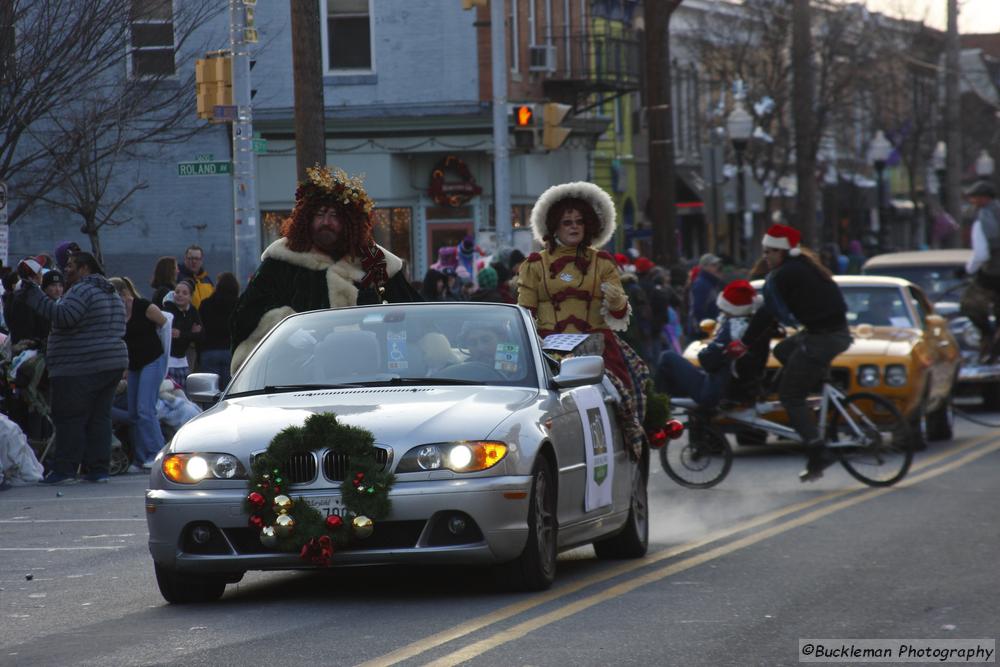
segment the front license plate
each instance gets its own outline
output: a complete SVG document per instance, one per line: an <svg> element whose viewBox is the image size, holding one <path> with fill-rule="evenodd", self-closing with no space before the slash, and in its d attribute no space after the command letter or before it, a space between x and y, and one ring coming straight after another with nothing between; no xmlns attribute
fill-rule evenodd
<svg viewBox="0 0 1000 667"><path fill-rule="evenodd" d="M346 517L349 513L342 503L342 496L308 496L303 498L307 504L319 511L324 517L334 516Z"/></svg>

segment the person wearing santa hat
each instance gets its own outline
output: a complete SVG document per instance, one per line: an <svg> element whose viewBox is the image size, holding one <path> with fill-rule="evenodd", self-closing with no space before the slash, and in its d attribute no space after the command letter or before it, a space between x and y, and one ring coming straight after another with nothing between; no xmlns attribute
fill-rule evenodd
<svg viewBox="0 0 1000 667"><path fill-rule="evenodd" d="M740 348L739 341L749 325L751 314L761 306L762 300L747 280L737 280L728 284L718 296L716 302L720 312L720 318L713 338L698 354L700 369L676 352L668 351L661 354L657 366L655 380L658 391L664 391L672 397L690 397L702 408L713 408L727 395L734 377L747 380L753 357L744 354Z"/></svg>
<svg viewBox="0 0 1000 667"><path fill-rule="evenodd" d="M800 475L801 481L810 481L822 477L822 471L831 461L817 427L816 417L807 403L807 396L815 390L818 379L824 377L833 359L849 347L852 341L847 322L845 300L830 271L822 265L813 252L800 246L800 231L786 225L774 224L769 228L762 241L764 257L769 270L763 287L764 306L755 314L740 341L747 347L764 337L769 338L776 323L799 328L797 333L777 344L772 352L783 366L778 389L779 397L788 415L790 424L799 435L808 452L808 465Z"/></svg>

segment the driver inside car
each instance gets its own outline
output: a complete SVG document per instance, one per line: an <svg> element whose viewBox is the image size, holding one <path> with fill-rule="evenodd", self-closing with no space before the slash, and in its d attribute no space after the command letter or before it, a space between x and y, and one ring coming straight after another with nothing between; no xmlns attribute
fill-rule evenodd
<svg viewBox="0 0 1000 667"><path fill-rule="evenodd" d="M505 327L498 323L494 324L477 322L464 324L460 336L460 345L469 355L465 363L473 362L487 365L491 368L497 369L497 358L498 345L507 340Z"/></svg>

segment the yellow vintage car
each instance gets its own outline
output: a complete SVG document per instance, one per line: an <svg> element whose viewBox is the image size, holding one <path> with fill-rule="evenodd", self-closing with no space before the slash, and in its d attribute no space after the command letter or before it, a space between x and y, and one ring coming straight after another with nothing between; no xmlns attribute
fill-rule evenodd
<svg viewBox="0 0 1000 667"><path fill-rule="evenodd" d="M848 306L848 321L854 340L849 349L834 359L830 369L833 382L844 392L869 391L885 396L910 420L916 444L952 438L953 418L952 398L961 359L958 345L944 318L934 313L932 306L919 286L904 279L878 276L835 276ZM695 363L704 342L696 340L687 347L683 356ZM773 355L768 360L768 379L773 378L780 365ZM743 434L738 441L748 444L754 442L754 434ZM784 414L767 415L772 419L784 422ZM754 286L760 291L763 281L754 281Z"/></svg>

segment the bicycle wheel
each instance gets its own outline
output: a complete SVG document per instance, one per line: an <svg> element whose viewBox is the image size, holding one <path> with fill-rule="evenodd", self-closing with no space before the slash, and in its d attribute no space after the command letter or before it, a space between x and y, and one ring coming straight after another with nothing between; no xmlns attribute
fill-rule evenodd
<svg viewBox="0 0 1000 667"><path fill-rule="evenodd" d="M732 449L724 434L710 426L690 425L686 440L672 440L659 450L662 467L669 477L677 483L688 488L706 489L715 486L726 477L732 465L733 455Z"/></svg>
<svg viewBox="0 0 1000 667"><path fill-rule="evenodd" d="M840 403L854 424L848 422L838 410L833 409L829 426L828 437L832 450L837 454L842 465L852 477L870 486L890 486L905 476L912 462L913 453L910 447L910 432L908 424L896 407L885 398L868 392L859 392L848 396Z"/></svg>

